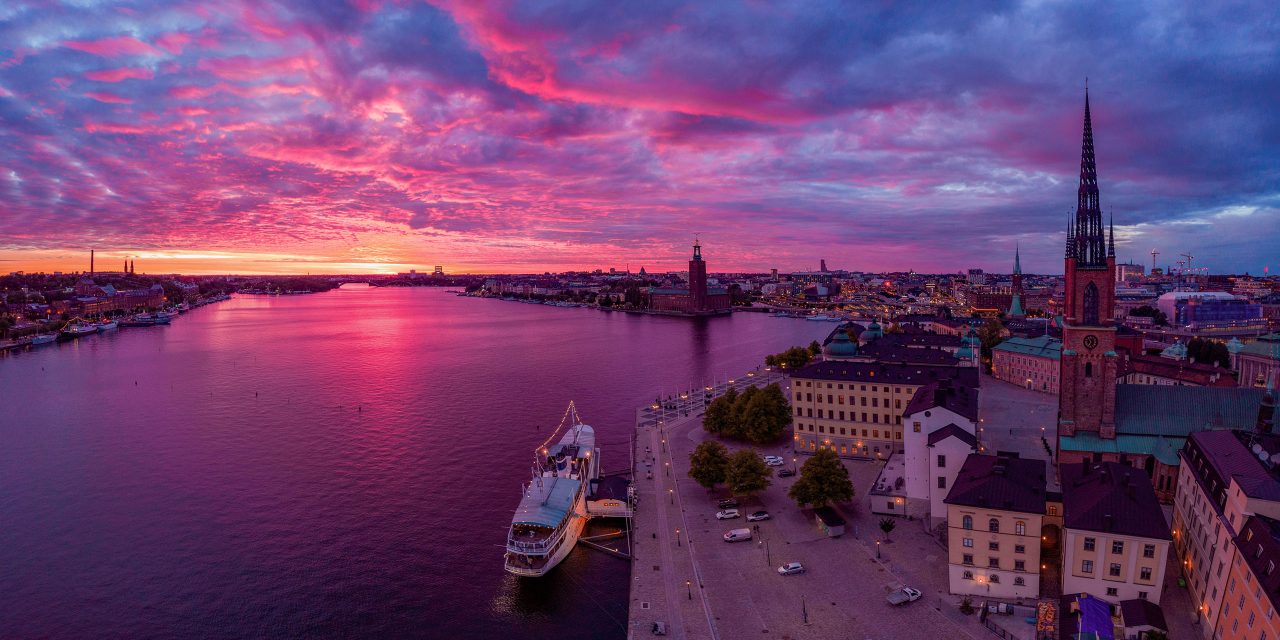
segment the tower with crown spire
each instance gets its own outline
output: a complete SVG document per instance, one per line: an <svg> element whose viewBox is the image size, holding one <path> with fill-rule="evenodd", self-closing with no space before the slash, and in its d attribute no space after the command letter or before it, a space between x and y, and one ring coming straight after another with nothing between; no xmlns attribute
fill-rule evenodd
<svg viewBox="0 0 1280 640"><path fill-rule="evenodd" d="M693 255L689 263L689 281L690 311L699 312L707 311L707 275L706 264L702 259L700 242L696 237L693 247Z"/></svg>
<svg viewBox="0 0 1280 640"><path fill-rule="evenodd" d="M1008 315L1013 318L1024 318L1025 314L1022 303L1022 274L1020 264L1020 248L1015 248L1015 263L1013 273L1011 277L1012 283L1012 294L1010 307L1008 311Z"/></svg>
<svg viewBox="0 0 1280 640"><path fill-rule="evenodd" d="M1065 295L1059 402L1059 436L1072 436L1079 432L1092 432L1105 439L1115 438L1115 401L1118 358L1114 348L1116 343L1114 316L1115 276L1114 233L1112 225L1109 242L1103 225L1088 91L1086 87L1084 112L1083 135L1076 209L1068 228L1065 257Z"/></svg>

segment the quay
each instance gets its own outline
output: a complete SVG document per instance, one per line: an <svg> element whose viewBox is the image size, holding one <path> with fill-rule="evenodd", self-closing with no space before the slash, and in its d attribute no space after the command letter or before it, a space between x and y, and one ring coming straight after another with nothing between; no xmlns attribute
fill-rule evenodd
<svg viewBox="0 0 1280 640"><path fill-rule="evenodd" d="M701 428L704 395L696 390L637 409L633 480L637 498L633 516L632 568L629 598L628 639L653 637L655 623L660 623L669 638L723 640L752 637L801 640L835 638L857 640L928 636L966 640L985 640L991 632L983 628L976 617L959 613L960 598L947 593L947 575L936 567L946 562L946 553L919 521L900 520L890 539L884 540L866 500L883 463L845 460L856 489L855 504L838 507L849 523L845 536L829 538L816 525L809 510L802 510L785 494L795 478L773 477L771 487L754 498L740 500L742 514L764 509L771 513L750 542L730 544L721 540L724 531L749 525L742 519L716 521L717 501L729 495L723 487L709 492L687 476L689 455L699 443L711 437ZM781 372L757 370L710 389L713 398L729 389L789 382ZM759 453L781 455L791 469L805 462L786 440L756 448ZM886 603L886 595L904 585L924 591L922 600L897 608ZM807 573L793 576L778 575L776 567L789 562L802 562ZM741 443L722 441L732 451L749 446Z"/></svg>

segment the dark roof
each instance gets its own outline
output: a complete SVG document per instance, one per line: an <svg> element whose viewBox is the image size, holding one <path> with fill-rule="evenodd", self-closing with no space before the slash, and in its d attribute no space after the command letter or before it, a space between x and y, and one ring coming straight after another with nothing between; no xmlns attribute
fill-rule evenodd
<svg viewBox="0 0 1280 640"><path fill-rule="evenodd" d="M928 446L932 446L948 437L956 437L970 446L976 448L977 446L977 440L976 436L953 423L947 425L935 430L928 435L927 440Z"/></svg>
<svg viewBox="0 0 1280 640"><path fill-rule="evenodd" d="M1041 514L1045 512L1046 465L1043 460L1018 458L1015 454L1002 454L996 456L973 454L968 456L944 502L950 504Z"/></svg>
<svg viewBox="0 0 1280 640"><path fill-rule="evenodd" d="M1191 435L1198 451L1226 485L1233 479L1239 484L1247 496L1275 501L1280 500L1280 468L1261 461L1251 448L1255 445L1269 456L1280 453L1280 436L1273 434L1257 434L1250 431L1234 430L1197 432Z"/></svg>
<svg viewBox="0 0 1280 640"><path fill-rule="evenodd" d="M863 326L854 322L846 322L836 326L827 336L821 344L825 345L830 343L838 332L844 331L852 339L856 340L861 333L865 330Z"/></svg>
<svg viewBox="0 0 1280 640"><path fill-rule="evenodd" d="M1149 600L1141 599L1129 599L1119 603L1124 626L1128 628L1146 626L1168 631L1168 627L1160 606Z"/></svg>
<svg viewBox="0 0 1280 640"><path fill-rule="evenodd" d="M859 357L885 362L893 362L903 364L949 365L954 367L958 362L957 356L952 352L936 347L909 346L894 342L878 339L867 343L859 348Z"/></svg>
<svg viewBox="0 0 1280 640"><path fill-rule="evenodd" d="M875 362L832 361L825 361L810 364L794 372L791 377L849 382L847 381L895 384L911 384L922 385L941 380L951 380L960 386L977 387L979 383L978 369L973 367L917 365Z"/></svg>
<svg viewBox="0 0 1280 640"><path fill-rule="evenodd" d="M1274 571L1275 566L1280 564L1280 522L1264 516L1254 515L1247 519L1235 541L1241 556L1246 562L1266 594L1273 607L1280 608L1280 571Z"/></svg>
<svg viewBox="0 0 1280 640"><path fill-rule="evenodd" d="M1251 428L1256 424L1257 410L1266 390L1245 388L1192 387L1186 386L1119 384L1116 388L1115 420L1117 434L1156 435L1185 437L1193 432L1212 429Z"/></svg>
<svg viewBox="0 0 1280 640"><path fill-rule="evenodd" d="M1136 355L1135 353L1123 361L1120 377L1131 373L1139 373L1158 376L1191 383L1202 386L1215 386L1235 388L1237 384L1228 370L1203 363L1196 363L1157 356Z"/></svg>
<svg viewBox="0 0 1280 640"><path fill-rule="evenodd" d="M978 421L978 389L965 386L957 386L946 381L932 383L917 390L903 412L904 416L918 413L936 407L941 407L974 421Z"/></svg>
<svg viewBox="0 0 1280 640"><path fill-rule="evenodd" d="M1141 470L1116 462L1082 462L1060 466L1064 511L1064 527L1070 529L1104 532L1140 537L1169 540L1171 535L1150 480Z"/></svg>
<svg viewBox="0 0 1280 640"><path fill-rule="evenodd" d="M962 336L941 334L919 331L905 331L902 333L887 333L876 341L890 343L913 348L930 347L946 348L944 347L960 348Z"/></svg>

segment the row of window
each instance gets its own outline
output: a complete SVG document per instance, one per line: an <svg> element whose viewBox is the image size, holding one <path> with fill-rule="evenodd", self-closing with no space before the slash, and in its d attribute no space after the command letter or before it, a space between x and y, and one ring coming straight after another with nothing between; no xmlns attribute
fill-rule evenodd
<svg viewBox="0 0 1280 640"><path fill-rule="evenodd" d="M997 584L1001 583L1000 576L997 574L991 574L986 577L988 581L993 584ZM1025 578L1021 576L1015 576L1013 583L1016 586L1025 586ZM967 570L963 572L962 578L966 580L974 580L973 572Z"/></svg>
<svg viewBox="0 0 1280 640"><path fill-rule="evenodd" d="M861 420L858 420L858 414L853 412L848 412L848 420L866 423L901 424L902 420L901 416L892 416L889 414L883 414L861 412ZM823 409L818 409L816 417L820 419L840 420L842 421L846 420L846 411L826 410L825 415ZM801 417L815 417L813 408L803 409L797 406L796 409L796 416ZM883 422L881 419L882 414L883 415ZM867 419L870 414L870 420Z"/></svg>
<svg viewBox="0 0 1280 640"><path fill-rule="evenodd" d="M962 546L968 548L972 548L974 543L972 538L962 538ZM1016 544L1014 547L1014 552L1018 554L1023 554L1026 552L1025 545L1021 544ZM992 541L988 543L988 551L999 551L999 542Z"/></svg>
<svg viewBox="0 0 1280 640"><path fill-rule="evenodd" d="M825 404L845 405L846 396L827 394L825 397ZM871 397L870 407L877 408L882 406L878 397ZM894 409L902 409L902 398L894 399ZM812 403L815 396L811 393L806 393L803 401ZM864 407L868 407L867 396L860 396L860 406ZM824 403L824 396L820 392L817 397L817 403ZM848 398L850 406L855 406L855 397L849 396ZM889 408L889 399L885 398L883 404L883 408ZM794 401L798 404L801 400L798 396Z"/></svg>
<svg viewBox="0 0 1280 640"><path fill-rule="evenodd" d="M1111 577L1121 577L1122 567L1120 563L1110 563L1107 574ZM1094 562L1091 560L1082 560L1081 569L1081 573L1092 574L1094 571ZM1148 567L1142 567L1140 570L1140 580L1149 582L1152 578L1152 569Z"/></svg>
<svg viewBox="0 0 1280 640"><path fill-rule="evenodd" d="M858 429L820 425L797 423L795 428L799 431L815 431L820 434L825 434L858 437ZM877 429L872 429L869 436L867 429L861 429L861 436L867 438L881 439L881 431ZM901 433L894 433L887 429L883 433L884 439L902 439Z"/></svg>
<svg viewBox="0 0 1280 640"><path fill-rule="evenodd" d="M1112 541L1111 550L1112 554L1124 554L1124 541L1116 540ZM1094 551L1096 547L1096 539L1093 537L1084 537L1083 546L1084 551ZM1156 546L1152 544L1144 544L1143 549L1143 558L1154 558Z"/></svg>
<svg viewBox="0 0 1280 640"><path fill-rule="evenodd" d="M994 533L1000 533L1000 520L997 518L990 518L988 524L988 531ZM973 530L973 517L965 514L962 518L962 528L968 530ZM1020 520L1015 522L1015 534L1021 536L1026 534L1026 523Z"/></svg>
<svg viewBox="0 0 1280 640"><path fill-rule="evenodd" d="M883 386L883 392L888 393L914 393L914 391L904 387L892 386ZM833 383L827 382L825 388L830 389L844 390L846 386L842 383L836 383L833 388ZM882 389L877 385L870 385L870 391L874 393L879 393ZM803 386L810 389L814 386L811 380L803 381ZM868 385L862 383L857 390L864 391L868 391ZM848 384L848 390L855 390L855 384ZM796 381L796 387L801 386L801 381ZM818 383L818 388L822 388L822 383Z"/></svg>

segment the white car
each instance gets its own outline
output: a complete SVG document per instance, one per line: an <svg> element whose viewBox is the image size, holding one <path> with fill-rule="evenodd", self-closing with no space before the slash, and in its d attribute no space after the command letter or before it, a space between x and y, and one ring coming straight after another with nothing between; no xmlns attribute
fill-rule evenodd
<svg viewBox="0 0 1280 640"><path fill-rule="evenodd" d="M717 520L732 519L740 517L740 513L738 509L726 509L720 511L716 513Z"/></svg>
<svg viewBox="0 0 1280 640"><path fill-rule="evenodd" d="M797 562L791 562L778 567L777 571L779 574L784 576L804 573L805 569L801 563Z"/></svg>
<svg viewBox="0 0 1280 640"><path fill-rule="evenodd" d="M771 518L771 515L766 511L761 510L748 514L746 518L747 522L752 522L768 520Z"/></svg>

